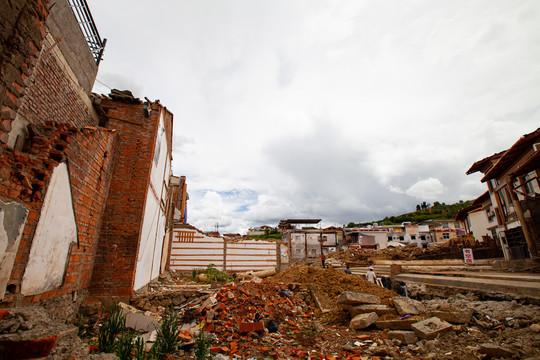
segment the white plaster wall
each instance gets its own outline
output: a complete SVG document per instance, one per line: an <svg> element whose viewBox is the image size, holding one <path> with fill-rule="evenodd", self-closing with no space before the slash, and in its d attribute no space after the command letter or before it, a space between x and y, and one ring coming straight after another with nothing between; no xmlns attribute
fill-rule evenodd
<svg viewBox="0 0 540 360"><path fill-rule="evenodd" d="M387 248L388 240L387 236L387 232L374 232L369 234L372 235L375 237L375 244L378 245L378 249L382 249Z"/></svg>
<svg viewBox="0 0 540 360"><path fill-rule="evenodd" d="M162 200L166 207L166 189L163 183L167 183L170 175L170 160L167 142L163 129L163 114L161 114L157 141L159 144L159 158L157 166L152 159L152 169L150 177L150 183L147 193L139 249L135 274L134 290L138 290L154 279L159 276L161 262L161 258L166 225L165 210L161 205Z"/></svg>
<svg viewBox="0 0 540 360"><path fill-rule="evenodd" d="M481 210L468 214L470 226L470 228L476 241L483 242L482 236L485 235L491 236L491 232L488 228L490 224L485 211Z"/></svg>
<svg viewBox="0 0 540 360"><path fill-rule="evenodd" d="M192 269L205 268L210 264L214 264L218 270L223 270L224 256L224 238L210 237L195 230L185 229L174 229L171 251L170 269L173 271L191 271ZM177 232L192 232L194 236L193 242L180 242L176 236Z"/></svg>
<svg viewBox="0 0 540 360"><path fill-rule="evenodd" d="M21 294L27 296L46 292L62 284L63 277L65 270L70 244L77 241L77 232L71 194L67 164L63 163L56 167L52 175L42 208L41 214L32 243L28 263L26 267L21 286Z"/></svg>
<svg viewBox="0 0 540 360"><path fill-rule="evenodd" d="M171 255L170 267L172 271L191 271L192 269L205 268L210 264L214 264L218 270L223 270L224 266L224 261L226 258L226 271L235 271L258 270L271 268L277 266L277 257L279 256L276 243L271 241L257 240L250 240L238 242L229 242L225 244L224 238L209 237L195 230L175 229L175 233L180 232L194 232L193 242L183 242L179 240L177 236L173 236Z"/></svg>
<svg viewBox="0 0 540 360"><path fill-rule="evenodd" d="M28 210L21 205L13 202L5 203L0 200L0 299L3 299L11 273L19 246L28 213Z"/></svg>

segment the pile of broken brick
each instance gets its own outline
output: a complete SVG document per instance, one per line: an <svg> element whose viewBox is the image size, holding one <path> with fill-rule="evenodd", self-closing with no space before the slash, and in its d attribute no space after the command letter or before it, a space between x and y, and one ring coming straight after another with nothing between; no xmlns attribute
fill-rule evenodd
<svg viewBox="0 0 540 360"><path fill-rule="evenodd" d="M335 297L338 307L330 312L346 314L347 323L328 323L316 301L313 283L293 283L256 279L256 281L230 283L214 288L208 285L196 285L175 282L165 283L133 298L130 305L121 303L127 326L143 333L149 349L152 345L165 307L171 306L180 315L182 348L173 358L192 358L191 351L202 328L206 335L214 359L228 360L241 359L381 359L385 358L406 359L458 359L513 358L528 359L540 358L540 306L512 301L482 301L472 295L459 295L449 298L418 301L386 292L374 292L371 286L346 285L346 281L337 281L345 288ZM5 333L0 339L33 341L39 337L47 339L52 334L58 337L51 340L57 343L51 353L50 359L64 359L63 355L79 354L71 359L99 358L106 359L105 354L89 354L88 347L77 338L77 328L63 324L54 324L41 313L24 309L13 309L0 324L0 328ZM336 270L305 271L304 276L312 275L319 277L319 271L326 272L330 279Z"/></svg>

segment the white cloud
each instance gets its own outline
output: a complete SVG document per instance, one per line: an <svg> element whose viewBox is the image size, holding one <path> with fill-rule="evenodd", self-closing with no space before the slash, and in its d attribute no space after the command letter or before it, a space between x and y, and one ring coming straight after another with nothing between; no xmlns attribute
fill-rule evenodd
<svg viewBox="0 0 540 360"><path fill-rule="evenodd" d="M439 198L444 192L446 190L443 184L438 179L434 178L430 178L426 179L420 180L406 190L406 194L419 200L435 200Z"/></svg>
<svg viewBox="0 0 540 360"><path fill-rule="evenodd" d="M335 224L373 220L413 210L418 200L452 202L473 198L485 191L485 184L464 173L473 162L509 147L523 134L535 130L540 120L540 1L495 2L488 0L433 1L429 0L364 0L291 2L284 0L181 1L162 0L148 8L143 1L93 0L90 8L101 35L108 40L98 77L110 87L129 88L138 96L159 99L174 115L174 174L186 175L191 198L188 211L189 221L201 229L212 230L219 221L222 231L235 232L283 218L296 216L320 218Z"/></svg>
<svg viewBox="0 0 540 360"><path fill-rule="evenodd" d="M386 188L391 192L394 193L399 194L403 194L406 192L398 186L390 185L389 184Z"/></svg>

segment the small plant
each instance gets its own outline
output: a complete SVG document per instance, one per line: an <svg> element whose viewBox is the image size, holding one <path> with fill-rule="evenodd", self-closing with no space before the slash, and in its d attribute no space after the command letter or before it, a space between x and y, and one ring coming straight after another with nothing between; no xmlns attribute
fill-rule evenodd
<svg viewBox="0 0 540 360"><path fill-rule="evenodd" d="M154 345L157 354L161 356L168 354L173 353L177 350L179 343L178 337L180 333L179 322L179 318L172 308L168 308L167 307L163 316L161 328L157 329L157 334L156 341Z"/></svg>
<svg viewBox="0 0 540 360"><path fill-rule="evenodd" d="M77 316L75 320L74 325L76 325L78 329L78 337L82 337L81 338L87 334L87 328L84 322L84 316L80 314L77 314Z"/></svg>
<svg viewBox="0 0 540 360"><path fill-rule="evenodd" d="M145 350L145 342L142 336L138 336L134 339L133 346L133 356L135 360L146 360L147 356L147 354Z"/></svg>
<svg viewBox="0 0 540 360"><path fill-rule="evenodd" d="M196 360L203 360L207 359L209 354L210 354L210 344L206 338L206 335L203 329L201 329L195 343L195 351L194 355Z"/></svg>
<svg viewBox="0 0 540 360"><path fill-rule="evenodd" d="M116 304L111 308L109 316L103 324L99 330L98 335L98 347L101 352L110 353L114 352L116 338L121 332L125 330L125 316L122 315L120 305Z"/></svg>
<svg viewBox="0 0 540 360"><path fill-rule="evenodd" d="M192 269L192 273L191 280L193 281L197 281L197 277L200 273L204 272L204 269L200 269L196 268L194 269Z"/></svg>
<svg viewBox="0 0 540 360"><path fill-rule="evenodd" d="M132 353L134 349L133 337L131 333L127 332L123 332L119 338L116 344L116 349L115 353L117 357L121 360L132 360Z"/></svg>
<svg viewBox="0 0 540 360"><path fill-rule="evenodd" d="M157 359L157 357L155 353L155 349L154 347L148 352L146 351L145 346L145 342L142 336L137 336L134 341L133 344L133 359L136 360L152 360Z"/></svg>
<svg viewBox="0 0 540 360"><path fill-rule="evenodd" d="M207 275L208 281L214 281L225 282L229 280L229 279L228 275L224 272L218 270L214 264L209 264L206 269L193 269L192 272L192 281L196 281L199 274L203 274Z"/></svg>
<svg viewBox="0 0 540 360"><path fill-rule="evenodd" d="M209 264L206 269L205 272L209 278L211 280L223 282L227 282L228 278L227 274L221 271L217 270L217 269L214 264Z"/></svg>

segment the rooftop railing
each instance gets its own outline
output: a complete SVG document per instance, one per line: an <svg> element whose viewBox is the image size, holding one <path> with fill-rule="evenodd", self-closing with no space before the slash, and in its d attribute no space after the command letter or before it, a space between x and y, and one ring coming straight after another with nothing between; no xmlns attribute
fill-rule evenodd
<svg viewBox="0 0 540 360"><path fill-rule="evenodd" d="M67 0L75 16L97 65L99 66L106 43L106 39L101 39L88 6L86 0Z"/></svg>

